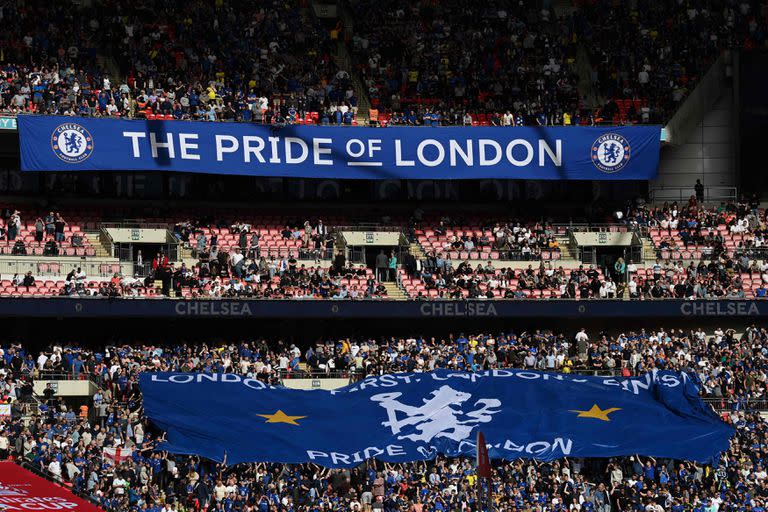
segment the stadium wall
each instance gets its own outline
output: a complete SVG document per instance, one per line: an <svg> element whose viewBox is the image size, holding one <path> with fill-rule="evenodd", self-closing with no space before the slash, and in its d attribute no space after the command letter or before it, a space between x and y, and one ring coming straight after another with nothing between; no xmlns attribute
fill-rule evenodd
<svg viewBox="0 0 768 512"><path fill-rule="evenodd" d="M737 185L737 177L736 148L733 93L732 89L726 89L714 105L703 114L703 119L688 133L684 143L663 148L661 154L658 177L653 183L654 188L674 189L682 187L686 189L681 198L686 199L693 194L693 188L698 178L705 187L733 187Z"/></svg>

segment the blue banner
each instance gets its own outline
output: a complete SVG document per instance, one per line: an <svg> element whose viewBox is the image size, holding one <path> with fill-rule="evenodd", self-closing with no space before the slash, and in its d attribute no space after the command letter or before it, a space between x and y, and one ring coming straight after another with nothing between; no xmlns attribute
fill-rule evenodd
<svg viewBox="0 0 768 512"><path fill-rule="evenodd" d="M237 317L271 319L279 318L302 319L354 319L360 321L375 319L390 319L397 322L406 319L505 319L535 318L544 319L581 319L592 321L599 319L650 319L707 317L740 318L754 322L768 316L768 300L687 300L683 299L643 300L606 299L600 300L527 300L519 299L479 300L387 300L287 300L233 298L229 299L199 299L141 298L119 299L100 297L6 297L0 300L0 317L15 318L111 318L115 317L148 319L171 318L207 318L212 320Z"/></svg>
<svg viewBox="0 0 768 512"><path fill-rule="evenodd" d="M18 120L21 150L21 168L25 171L171 171L256 176L350 179L521 179L544 180L648 180L656 177L659 159L660 131L659 126L603 127L446 127L423 128L395 127L376 129L359 127L287 126L282 127L247 124L168 121L147 121L36 116L21 116Z"/></svg>
<svg viewBox="0 0 768 512"><path fill-rule="evenodd" d="M290 463L312 462L331 467L353 467L370 458L399 462L433 459L438 453L448 456L474 456L477 430L483 431L491 459L530 458L552 460L564 457L604 457L636 454L713 463L728 446L733 430L700 400L696 386L685 373L657 372L630 379L588 377L514 370L492 370L476 373L441 371L376 376L334 391L307 391L266 386L259 380L228 374L143 373L139 376L145 414L167 433L167 441L157 448L175 453L194 454L229 463L268 461Z"/></svg>

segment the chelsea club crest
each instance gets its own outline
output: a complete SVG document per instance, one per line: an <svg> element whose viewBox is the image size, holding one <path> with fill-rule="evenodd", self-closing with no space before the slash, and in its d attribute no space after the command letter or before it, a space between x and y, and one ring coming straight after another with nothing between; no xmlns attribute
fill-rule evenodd
<svg viewBox="0 0 768 512"><path fill-rule="evenodd" d="M82 126L76 123L65 123L57 127L53 132L51 138L51 148L58 158L68 163L79 163L85 160L91 156L94 147L93 138L89 131Z"/></svg>
<svg viewBox="0 0 768 512"><path fill-rule="evenodd" d="M593 144L591 150L591 158L594 165L601 171L605 173L614 173L619 171L628 163L631 153L631 148L626 138L616 133L607 133L598 138Z"/></svg>

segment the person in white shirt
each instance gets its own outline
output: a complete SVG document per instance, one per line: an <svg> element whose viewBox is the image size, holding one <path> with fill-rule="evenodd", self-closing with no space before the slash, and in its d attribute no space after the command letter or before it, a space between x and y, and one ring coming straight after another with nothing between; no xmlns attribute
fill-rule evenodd
<svg viewBox="0 0 768 512"><path fill-rule="evenodd" d="M113 480L112 484L114 495L121 496L125 494L126 487L129 483L118 475Z"/></svg>
<svg viewBox="0 0 768 512"><path fill-rule="evenodd" d="M110 102L106 107L106 111L108 116L113 116L118 112L118 108L114 100L110 100Z"/></svg>
<svg viewBox="0 0 768 512"><path fill-rule="evenodd" d="M55 480L60 480L61 478L61 466L58 460L54 459L49 463L48 467L48 471L55 477Z"/></svg>
<svg viewBox="0 0 768 512"><path fill-rule="evenodd" d="M629 283L628 284L629 292L631 297L635 297L637 294L637 284L633 277L630 277Z"/></svg>
<svg viewBox="0 0 768 512"><path fill-rule="evenodd" d="M3 460L7 459L9 453L10 441L7 435L6 431L0 431L0 460Z"/></svg>

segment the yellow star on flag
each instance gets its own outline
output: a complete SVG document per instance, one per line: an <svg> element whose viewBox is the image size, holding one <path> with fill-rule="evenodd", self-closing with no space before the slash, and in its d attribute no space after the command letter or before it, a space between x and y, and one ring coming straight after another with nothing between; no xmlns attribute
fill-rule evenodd
<svg viewBox="0 0 768 512"><path fill-rule="evenodd" d="M596 404L594 404L591 409L586 411L582 410L570 410L570 412L574 412L579 413L577 417L584 418L591 418L598 419L604 421L610 421L609 414L622 409L618 408L610 408L603 410Z"/></svg>
<svg viewBox="0 0 768 512"><path fill-rule="evenodd" d="M256 416L262 417L267 419L266 423L285 423L293 425L299 425L296 420L302 419L308 416L292 416L286 415L283 411L278 409L275 413L271 414L257 414Z"/></svg>

